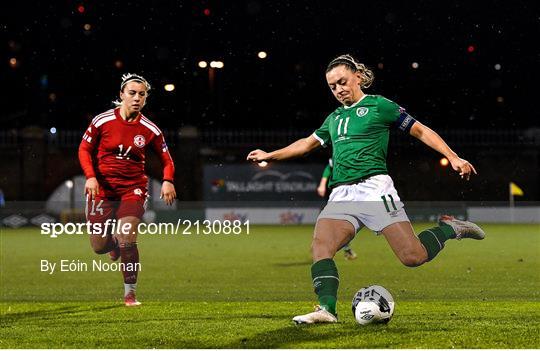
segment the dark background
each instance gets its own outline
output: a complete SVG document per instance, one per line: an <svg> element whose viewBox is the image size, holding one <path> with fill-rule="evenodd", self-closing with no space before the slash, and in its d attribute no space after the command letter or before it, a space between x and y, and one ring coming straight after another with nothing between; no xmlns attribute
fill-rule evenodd
<svg viewBox="0 0 540 351"><path fill-rule="evenodd" d="M351 53L375 71L376 83L367 92L386 96L407 108L411 114L435 127L506 128L538 126L538 112L533 103L538 91L540 16L537 3L532 1L265 1L254 0L227 1L23 1L11 2L2 12L2 128L19 128L32 123L43 127L83 128L89 115L94 115L108 108L116 96L122 72L137 72L143 74L155 88L146 110L162 128L174 128L187 124L203 127L317 127L323 117L338 106L325 84L324 71L327 63L338 54ZM207 69L200 69L197 64L201 60L222 60L226 67L216 72L214 92L209 89ZM177 89L171 93L164 92L163 84L173 82ZM269 56L263 61L256 56L261 49ZM14 69L8 64L11 57L18 59ZM116 60L122 62L120 69L115 66ZM84 24L90 24L90 30L84 31ZM77 11L80 5L84 6L84 13ZM413 61L419 64L417 69L412 68Z"/></svg>
<svg viewBox="0 0 540 351"><path fill-rule="evenodd" d="M303 133L270 142L237 141L220 136L223 131L246 130L243 136L282 130L309 132L317 128L338 105L326 85L323 73L328 62L337 55L350 52L374 71L376 80L367 93L384 95L403 106L418 119L442 133L459 153L481 167L482 177L463 188L452 172L438 168L438 156L424 147L414 147L414 141L401 141L390 145L389 166L404 199L430 199L443 186L459 187L456 192L435 196L444 199L506 200L508 181L525 183L527 200L540 199L538 183L539 113L535 102L538 93L540 12L536 1L255 1L22 1L6 3L1 11L0 42L1 155L3 159L0 185L13 199L44 198L63 180L81 172L77 165L76 146L91 117L108 109L118 93L122 73L134 71L145 76L154 87L144 112L167 133L179 170L177 186L185 199L201 199L200 172L203 163L239 162L252 147L281 147ZM224 69L198 68L200 61L223 60ZM186 126L195 126L198 137L186 140L181 138ZM322 151L309 161L324 161L329 153ZM177 89L169 93L163 89L165 83L174 83ZM149 166L149 172L159 178L159 165ZM258 51L267 51L267 59L258 59ZM53 137L48 131L54 126L58 132ZM65 162L59 173L59 160Z"/></svg>

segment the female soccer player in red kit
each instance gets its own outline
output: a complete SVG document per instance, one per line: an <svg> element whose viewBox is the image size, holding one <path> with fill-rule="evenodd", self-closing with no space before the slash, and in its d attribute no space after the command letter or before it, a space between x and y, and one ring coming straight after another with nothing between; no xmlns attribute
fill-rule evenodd
<svg viewBox="0 0 540 351"><path fill-rule="evenodd" d="M137 227L146 208L148 180L144 173L145 151L149 146L159 155L163 166L163 182L160 197L170 206L176 197L173 181L174 177L174 165L163 136L159 128L140 112L145 105L150 88L150 84L142 76L128 73L123 75L120 90L120 99L114 103L118 106L96 116L84 134L79 149L79 159L86 178L85 190L87 198L86 214L88 222L102 224L102 231L108 229L107 235L90 235L92 249L99 254L109 253L112 260L116 261L120 256L125 288L124 300L127 307L140 305L135 296L137 274L140 269L139 256L137 245ZM116 218L116 228L129 228L128 234L121 233L116 229L113 234L109 225Z"/></svg>

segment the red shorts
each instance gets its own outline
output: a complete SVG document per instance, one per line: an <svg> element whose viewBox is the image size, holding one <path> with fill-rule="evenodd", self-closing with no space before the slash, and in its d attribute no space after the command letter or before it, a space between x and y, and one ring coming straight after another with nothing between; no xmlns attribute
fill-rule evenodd
<svg viewBox="0 0 540 351"><path fill-rule="evenodd" d="M148 194L146 187L131 187L113 192L100 187L99 194L95 196L94 200L90 200L88 195L86 202L86 219L91 223L105 223L106 220L115 218L118 219L129 216L133 216L141 219L146 209Z"/></svg>

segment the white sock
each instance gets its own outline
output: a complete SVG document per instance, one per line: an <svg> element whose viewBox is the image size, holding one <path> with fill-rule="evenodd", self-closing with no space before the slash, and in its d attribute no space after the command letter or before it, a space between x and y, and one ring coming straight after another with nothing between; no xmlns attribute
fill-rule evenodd
<svg viewBox="0 0 540 351"><path fill-rule="evenodd" d="M125 292L124 296L125 296L131 291L135 292L137 285L137 283L131 284L126 284L126 283L124 284Z"/></svg>

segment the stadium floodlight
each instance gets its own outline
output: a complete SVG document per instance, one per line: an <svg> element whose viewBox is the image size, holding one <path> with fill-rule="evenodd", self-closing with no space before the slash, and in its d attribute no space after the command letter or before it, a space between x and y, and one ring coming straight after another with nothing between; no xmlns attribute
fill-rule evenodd
<svg viewBox="0 0 540 351"><path fill-rule="evenodd" d="M169 84L165 84L164 89L165 91L170 92L174 91L175 89L175 85L171 83L167 83Z"/></svg>
<svg viewBox="0 0 540 351"><path fill-rule="evenodd" d="M206 68L208 65L209 64L205 61L199 61L198 66L201 68Z"/></svg>
<svg viewBox="0 0 540 351"><path fill-rule="evenodd" d="M267 57L267 53L265 51L262 51L258 52L257 56L261 59L265 59Z"/></svg>
<svg viewBox="0 0 540 351"><path fill-rule="evenodd" d="M413 62L411 65L413 69L417 69L419 67L419 63L417 62Z"/></svg>
<svg viewBox="0 0 540 351"><path fill-rule="evenodd" d="M50 129L50 133L52 134L56 134L57 130L55 127L51 127Z"/></svg>
<svg viewBox="0 0 540 351"><path fill-rule="evenodd" d="M210 63L210 67L212 68L216 68L220 69L224 67L224 63L221 61L211 61Z"/></svg>
<svg viewBox="0 0 540 351"><path fill-rule="evenodd" d="M449 162L449 160L447 158L443 157L442 159L441 157L439 164L440 162L440 165L444 167L448 166Z"/></svg>

